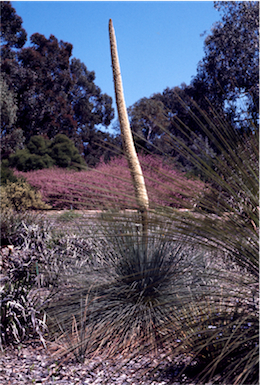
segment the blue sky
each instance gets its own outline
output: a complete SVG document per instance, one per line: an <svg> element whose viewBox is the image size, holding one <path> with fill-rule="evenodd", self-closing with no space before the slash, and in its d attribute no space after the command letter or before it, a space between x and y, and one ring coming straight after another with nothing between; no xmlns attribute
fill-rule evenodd
<svg viewBox="0 0 260 385"><path fill-rule="evenodd" d="M220 20L220 14L213 8L213 1L67 1L11 1L16 13L23 18L23 26L28 34L28 38L34 33L38 32L48 38L52 34L59 40L71 43L73 47L72 55L84 62L89 71L95 71L96 77L95 84L115 100L114 95L109 43L108 26L109 18L113 20L116 35L127 108L143 97L149 97L154 93L161 92L167 87L171 88L179 85L184 82L188 85L196 72L198 63L203 57L203 45L205 37L200 36L206 30L208 35L213 23Z"/></svg>

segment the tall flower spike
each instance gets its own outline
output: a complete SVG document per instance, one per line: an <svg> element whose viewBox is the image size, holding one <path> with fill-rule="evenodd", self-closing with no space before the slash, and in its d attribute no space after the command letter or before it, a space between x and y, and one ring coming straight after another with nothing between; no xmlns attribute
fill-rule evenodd
<svg viewBox="0 0 260 385"><path fill-rule="evenodd" d="M127 158L128 164L131 174L134 186L137 203L141 211L145 211L149 208L149 203L148 196L142 171L137 155L130 126L125 103L119 61L118 57L116 39L112 21L110 18L109 23L109 28L110 44L113 74L116 101L120 125L122 138L124 149L125 154Z"/></svg>

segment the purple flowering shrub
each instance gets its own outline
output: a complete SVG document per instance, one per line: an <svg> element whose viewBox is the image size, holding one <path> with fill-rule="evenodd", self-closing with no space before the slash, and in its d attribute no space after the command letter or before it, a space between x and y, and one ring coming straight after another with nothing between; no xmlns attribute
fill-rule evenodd
<svg viewBox="0 0 260 385"><path fill-rule="evenodd" d="M123 157L113 158L109 163L102 162L94 169L77 172L72 170L56 168L25 172L14 171L16 176L23 176L34 187L40 190L44 201L50 204L55 208L60 209L73 207L75 209L104 209L108 208L127 209L132 209L136 208L135 196L131 178L126 159ZM139 156L144 175L151 207L160 206L167 206L179 208L190 208L204 188L204 184L197 180L188 179L162 158L163 157L147 156Z"/></svg>

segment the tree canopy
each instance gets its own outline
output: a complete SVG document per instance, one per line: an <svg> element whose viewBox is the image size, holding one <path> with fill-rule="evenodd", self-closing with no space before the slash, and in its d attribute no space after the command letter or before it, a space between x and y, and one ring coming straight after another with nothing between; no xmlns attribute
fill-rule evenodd
<svg viewBox="0 0 260 385"><path fill-rule="evenodd" d="M62 133L72 140L88 165L95 166L101 158L108 159L115 154L120 153L122 144L119 136L114 136L104 130L109 126L114 116L111 97L101 91L95 82L95 72L89 70L85 64L72 56L73 48L72 44L58 40L53 34L48 38L36 32L30 38L30 46L24 47L28 35L22 26L22 21L9 1L2 1L1 6L1 77L2 101L1 140L2 158L6 158L29 143L31 137L41 135L48 139L52 139ZM259 3L255 1L222 1L214 3L214 7L220 12L221 20L214 24L204 43L204 56L198 65L197 73L189 85L183 84L171 88L167 87L162 93L157 93L148 98L142 98L127 109L137 149L150 153L166 153L186 167L187 163L174 149L171 138L184 141L188 147L201 146L208 152L215 153L216 149L205 136L205 130L201 130L201 123L210 129L205 113L213 119L216 113L227 121L242 135L253 126L257 129L259 121ZM115 151L117 145L120 149ZM191 116L195 114L197 118Z"/></svg>
<svg viewBox="0 0 260 385"><path fill-rule="evenodd" d="M215 125L221 125L221 121L216 121L217 116L223 118L242 136L246 131L258 128L259 113L258 109L259 97L259 3L254 1L240 2L221 1L214 4L222 15L221 21L213 26L210 34L206 36L204 45L205 54L198 66L197 74L192 80L190 85L183 84L179 87L167 88L161 93L154 94L149 98L142 98L128 109L132 129L136 134L136 143L141 145L145 149L154 152L158 151L170 155L186 168L191 166L188 161L174 150L178 147L177 143L179 139L189 148L193 147L198 156L202 156L203 152L214 155L219 150L205 133L205 127L211 133L211 127L207 117L211 117ZM236 134L231 138L236 141ZM173 137L175 142L171 142Z"/></svg>
<svg viewBox="0 0 260 385"><path fill-rule="evenodd" d="M162 127L167 129L169 122L166 114L166 110L164 105L161 101L154 98L142 98L132 106L128 110L129 118L132 130L135 136L135 141L138 147L142 149L150 150L154 151L153 147L156 143L156 138L160 137L163 132Z"/></svg>
<svg viewBox="0 0 260 385"><path fill-rule="evenodd" d="M205 52L205 56L199 64L197 73L192 82L194 89L194 97L198 100L207 97L219 111L224 109L232 121L241 126L241 120L240 118L243 108L250 112L250 117L257 125L259 98L259 1L217 1L214 6L217 10L222 13L222 19L213 26L210 34L206 37L204 46Z"/></svg>
<svg viewBox="0 0 260 385"><path fill-rule="evenodd" d="M23 71L20 72L20 82L18 86L19 104L18 125L23 128L27 142L32 135L46 134L51 139L60 132L62 132L73 138L76 132L76 122L73 117L73 110L68 96L73 86L73 81L71 78L69 61L72 50L72 45L68 43L59 42L52 34L48 40L42 35L37 33L32 35L30 39L32 46L28 48L24 48L19 52L18 59Z"/></svg>
<svg viewBox="0 0 260 385"><path fill-rule="evenodd" d="M11 53L11 48L22 48L26 41L27 37L27 33L22 27L22 19L16 13L15 9L11 5L10 1L2 1L1 4L1 25L0 23L1 29L1 58L4 59Z"/></svg>
<svg viewBox="0 0 260 385"><path fill-rule="evenodd" d="M87 147L91 145L91 141L100 140L100 128L107 128L113 118L112 98L102 93L100 88L95 83L95 72L88 70L85 64L78 59L72 57L73 45L67 42L59 41L53 34L48 38L38 33L34 33L30 38L30 47L23 47L26 40L26 33L22 26L22 19L16 15L15 10L9 2L1 2L1 49L4 53L2 57L2 66L4 90L8 97L5 112L5 118L1 125L1 138L4 139L16 129L21 127L27 145L33 135L43 135L50 139L54 138L58 134L64 134L73 140L81 154L85 154L86 162L89 151ZM15 103L16 107L15 119L10 113L10 106ZM93 161L93 154L90 162L95 164L100 160L96 157Z"/></svg>

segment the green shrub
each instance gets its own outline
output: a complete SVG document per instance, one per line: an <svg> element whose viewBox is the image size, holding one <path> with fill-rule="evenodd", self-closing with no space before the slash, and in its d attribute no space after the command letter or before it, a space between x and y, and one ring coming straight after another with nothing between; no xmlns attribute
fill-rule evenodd
<svg viewBox="0 0 260 385"><path fill-rule="evenodd" d="M8 198L5 187L1 186L0 185L1 199L1 215L2 213L1 217L3 215L3 211L9 208L10 206L10 200Z"/></svg>
<svg viewBox="0 0 260 385"><path fill-rule="evenodd" d="M11 182L15 182L17 181L17 177L13 174L13 172L8 166L4 160L1 164L1 185L6 184L8 180L9 181Z"/></svg>
<svg viewBox="0 0 260 385"><path fill-rule="evenodd" d="M41 169L45 168L49 168L53 166L54 162L48 154L42 155L44 156L33 154L31 154L26 161L25 165L26 171L33 170Z"/></svg>
<svg viewBox="0 0 260 385"><path fill-rule="evenodd" d="M21 211L29 209L48 209L51 207L43 202L40 192L34 190L35 189L22 179L18 179L17 182L11 182L7 181L6 185L1 187L1 211L8 208L12 208L18 211Z"/></svg>
<svg viewBox="0 0 260 385"><path fill-rule="evenodd" d="M55 161L55 165L59 167L67 168L67 167L75 169L81 169L85 165L85 161L83 159L80 155L77 149L71 140L67 136L62 134L58 134L51 143L50 148L50 154L51 158Z"/></svg>
<svg viewBox="0 0 260 385"><path fill-rule="evenodd" d="M59 167L65 168L69 167L78 170L85 166L85 161L80 155L74 144L66 135L59 134L51 141L46 139L41 136L32 136L26 148L17 151L9 157L9 166L15 168L20 171L26 171L50 168L55 165Z"/></svg>
<svg viewBox="0 0 260 385"><path fill-rule="evenodd" d="M22 149L24 150L19 150L14 154L12 154L9 158L9 166L15 168L20 171L27 171L53 167L54 163L54 162L48 154L44 154L43 156L36 154L32 154L27 150L29 149Z"/></svg>
<svg viewBox="0 0 260 385"><path fill-rule="evenodd" d="M30 154L27 149L23 149L15 152L15 154L11 154L9 158L9 166L21 171L25 170L25 165L27 160L30 155Z"/></svg>
<svg viewBox="0 0 260 385"><path fill-rule="evenodd" d="M42 156L46 154L48 152L48 148L50 143L50 141L39 135L35 135L31 137L27 147L31 154L34 154Z"/></svg>

